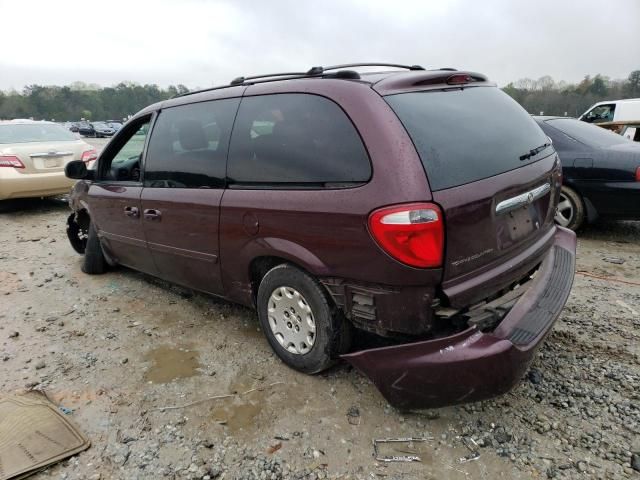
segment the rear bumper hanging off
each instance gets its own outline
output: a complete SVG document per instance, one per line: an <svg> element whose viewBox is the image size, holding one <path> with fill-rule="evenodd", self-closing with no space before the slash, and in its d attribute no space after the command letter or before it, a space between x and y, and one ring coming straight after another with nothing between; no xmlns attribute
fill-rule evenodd
<svg viewBox="0 0 640 480"><path fill-rule="evenodd" d="M545 257L536 276L528 290L522 295L493 332L484 333L473 327L450 337L360 351L342 356L371 379L389 403L398 408L430 408L481 400L505 393L515 386L525 373L537 349L551 329L565 304L570 292L574 276L576 241L575 234L569 230L558 227L554 238L553 245Z"/></svg>

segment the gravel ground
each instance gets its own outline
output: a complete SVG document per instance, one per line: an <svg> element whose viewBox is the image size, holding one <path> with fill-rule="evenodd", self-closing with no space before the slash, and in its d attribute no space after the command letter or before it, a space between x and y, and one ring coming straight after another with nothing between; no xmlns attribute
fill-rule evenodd
<svg viewBox="0 0 640 480"><path fill-rule="evenodd" d="M155 280L127 269L117 269L100 276L89 277L80 272L80 260L67 243L64 223L69 208L62 202L44 200L6 203L0 216L0 324L1 392L12 393L33 389L43 391L54 403L71 410L70 416L92 440L92 448L37 475L33 478L226 478L230 479L423 478L640 478L640 342L640 222L609 223L591 226L579 238L578 270L589 275L619 278L629 284L578 274L567 306L524 380L513 392L494 400L464 406L409 413L391 409L368 380L344 364L314 378L291 371L272 354L252 311ZM386 464L374 461L372 439L389 437L421 437L427 441L385 448L384 454L416 454L423 458L421 463Z"/></svg>

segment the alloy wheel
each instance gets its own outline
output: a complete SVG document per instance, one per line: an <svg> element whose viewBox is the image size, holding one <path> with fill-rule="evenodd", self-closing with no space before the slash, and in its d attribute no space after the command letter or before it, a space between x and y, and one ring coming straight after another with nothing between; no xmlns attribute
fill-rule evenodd
<svg viewBox="0 0 640 480"><path fill-rule="evenodd" d="M556 223L563 227L567 227L571 223L573 219L575 214L573 205L571 201L567 196L567 195L561 192L560 195L559 201L554 218Z"/></svg>

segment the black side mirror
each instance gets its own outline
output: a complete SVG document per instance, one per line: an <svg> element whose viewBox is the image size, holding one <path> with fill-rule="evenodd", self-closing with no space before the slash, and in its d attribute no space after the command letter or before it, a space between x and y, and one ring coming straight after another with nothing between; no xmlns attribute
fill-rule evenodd
<svg viewBox="0 0 640 480"><path fill-rule="evenodd" d="M68 163L65 167L65 174L67 178L74 179L86 179L90 180L93 179L93 171L89 171L86 166L84 162L80 160L76 160Z"/></svg>

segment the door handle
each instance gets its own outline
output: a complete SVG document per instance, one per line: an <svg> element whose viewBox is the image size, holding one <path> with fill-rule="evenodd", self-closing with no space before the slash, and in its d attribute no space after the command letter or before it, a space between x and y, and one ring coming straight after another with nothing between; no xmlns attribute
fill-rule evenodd
<svg viewBox="0 0 640 480"><path fill-rule="evenodd" d="M139 209L136 207L132 207L128 206L124 208L124 214L129 217L132 217L137 218L139 215Z"/></svg>
<svg viewBox="0 0 640 480"><path fill-rule="evenodd" d="M159 210L153 209L145 209L143 212L145 220L146 219L159 221L161 217L161 213Z"/></svg>

